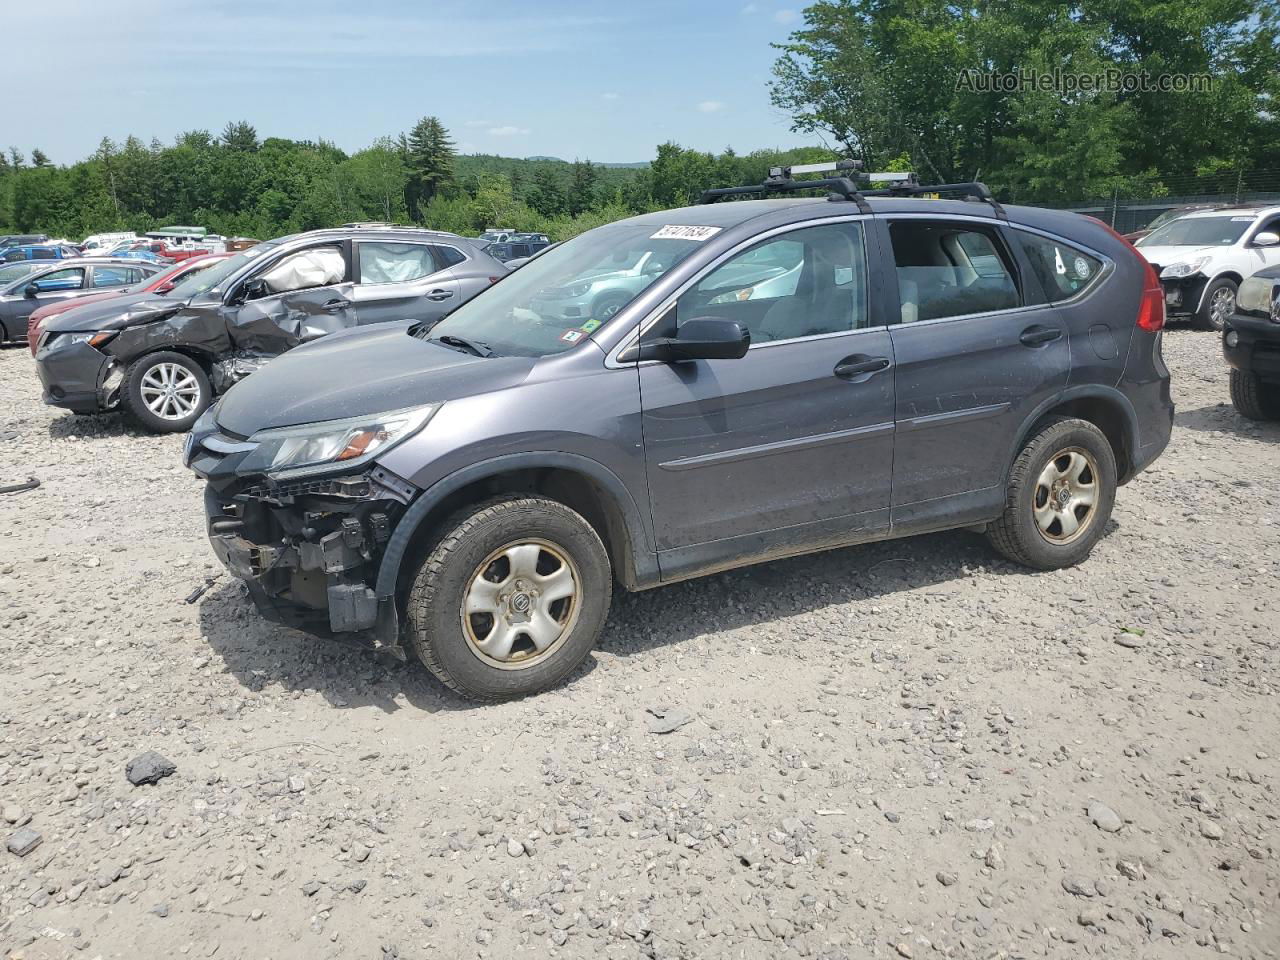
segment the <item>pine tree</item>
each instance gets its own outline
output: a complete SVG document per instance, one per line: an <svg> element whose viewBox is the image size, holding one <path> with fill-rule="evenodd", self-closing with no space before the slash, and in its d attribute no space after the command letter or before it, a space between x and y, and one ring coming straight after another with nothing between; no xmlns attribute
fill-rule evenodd
<svg viewBox="0 0 1280 960"><path fill-rule="evenodd" d="M251 124L246 121L228 122L221 134L220 139L223 145L229 149L242 152L256 152L260 146L256 130Z"/></svg>
<svg viewBox="0 0 1280 960"><path fill-rule="evenodd" d="M21 170L25 165L25 156L15 147L11 146L9 150L10 163L14 171Z"/></svg>
<svg viewBox="0 0 1280 960"><path fill-rule="evenodd" d="M419 121L402 142L407 153L406 162L410 173L406 188L406 200L410 213L415 219L421 220L421 211L440 191L441 187L454 179L453 167L455 155L454 144L445 128L438 118L430 116Z"/></svg>
<svg viewBox="0 0 1280 960"><path fill-rule="evenodd" d="M34 148L32 152L32 163L37 168L42 168L52 166L51 162L47 155L39 148Z"/></svg>
<svg viewBox="0 0 1280 960"><path fill-rule="evenodd" d="M529 203L543 216L551 217L562 213L565 208L565 199L559 176L550 166L541 166L536 170L533 180L533 187L529 197Z"/></svg>
<svg viewBox="0 0 1280 960"><path fill-rule="evenodd" d="M595 185L599 178L599 171L590 161L580 162L575 159L572 167L568 195L568 212L574 217L593 207L595 199Z"/></svg>

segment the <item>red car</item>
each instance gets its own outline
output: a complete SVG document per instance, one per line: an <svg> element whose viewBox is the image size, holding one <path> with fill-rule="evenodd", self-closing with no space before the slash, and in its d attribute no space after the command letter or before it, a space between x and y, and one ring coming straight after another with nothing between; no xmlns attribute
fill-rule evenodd
<svg viewBox="0 0 1280 960"><path fill-rule="evenodd" d="M232 255L228 253L200 255L186 259L134 286L116 289L99 294L56 302L35 311L29 316L27 335L31 354L35 356L38 341L44 325L48 320L73 308L130 294L145 294L165 295L179 282L192 274L200 271Z"/></svg>

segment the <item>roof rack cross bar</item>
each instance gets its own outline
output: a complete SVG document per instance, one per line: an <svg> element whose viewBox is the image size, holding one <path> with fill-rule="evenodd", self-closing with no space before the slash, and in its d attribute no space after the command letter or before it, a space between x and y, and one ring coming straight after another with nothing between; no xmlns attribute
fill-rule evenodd
<svg viewBox="0 0 1280 960"><path fill-rule="evenodd" d="M847 177L837 177L809 180L792 180L771 175L763 184L711 189L702 192L698 204L708 204L724 197L754 194L769 194L818 189L827 189L831 192L828 199L835 200L851 200L858 204L860 212L870 214L871 212L855 182Z"/></svg>
<svg viewBox="0 0 1280 960"><path fill-rule="evenodd" d="M897 185L884 189L864 191L863 196L916 196L927 193L962 192L970 195L979 201L989 204L999 218L1008 220L1007 214L1003 207L984 183L974 181L939 184L909 184Z"/></svg>

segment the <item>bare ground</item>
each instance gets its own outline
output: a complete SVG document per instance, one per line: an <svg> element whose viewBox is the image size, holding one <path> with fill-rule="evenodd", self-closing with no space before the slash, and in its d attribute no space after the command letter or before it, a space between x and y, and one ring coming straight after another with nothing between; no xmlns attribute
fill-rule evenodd
<svg viewBox="0 0 1280 960"><path fill-rule="evenodd" d="M0 485L36 476L39 489L0 497L0 836L41 835L25 857L0 849L0 957L104 958L811 957L1273 957L1280 949L1277 665L1280 621L1280 425L1250 425L1228 407L1225 369L1214 336L1174 330L1165 339L1179 413L1170 451L1119 495L1112 528L1087 563L1069 572L1030 574L998 559L971 533L929 536L780 562L618 599L600 650L566 687L522 702L477 708L451 695L421 671L264 623L226 575L194 604L183 601L218 570L203 539L199 484L180 466L180 438L137 435L115 417L77 418L42 406L27 352L0 352ZM125 763L151 749L174 761L177 773L153 786L131 786ZM694 720L668 735L651 733L649 707L687 709Z"/></svg>

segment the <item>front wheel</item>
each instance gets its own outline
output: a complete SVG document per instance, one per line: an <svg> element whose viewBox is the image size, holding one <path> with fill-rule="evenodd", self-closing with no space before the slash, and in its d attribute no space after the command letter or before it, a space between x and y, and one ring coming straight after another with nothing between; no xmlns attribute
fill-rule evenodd
<svg viewBox="0 0 1280 960"><path fill-rule="evenodd" d="M1229 386L1232 405L1241 416L1256 421L1280 420L1280 384L1264 382L1254 373L1231 368Z"/></svg>
<svg viewBox="0 0 1280 960"><path fill-rule="evenodd" d="M175 352L163 351L144 356L133 363L127 371L121 395L125 412L143 428L157 433L187 432L212 401L212 391L208 378L200 365L187 356Z"/></svg>
<svg viewBox="0 0 1280 960"><path fill-rule="evenodd" d="M1045 423L1028 441L1011 468L1005 511L987 532L991 544L1008 559L1029 567L1046 570L1068 567L1085 559L1101 536L1113 508L1117 478L1115 460L1109 441L1095 425L1083 420L1062 418Z"/></svg>
<svg viewBox="0 0 1280 960"><path fill-rule="evenodd" d="M1196 324L1200 329L1222 331L1229 317L1235 312L1237 285L1230 278L1221 278L1212 282L1205 293L1203 303L1196 315Z"/></svg>
<svg viewBox="0 0 1280 960"><path fill-rule="evenodd" d="M536 497L502 498L467 508L444 522L442 535L419 569L407 600L407 633L419 660L442 682L465 697L485 701L503 700L539 692L559 684L587 657L601 633L610 606L612 577L608 556L596 531L579 514L558 502Z"/></svg>

